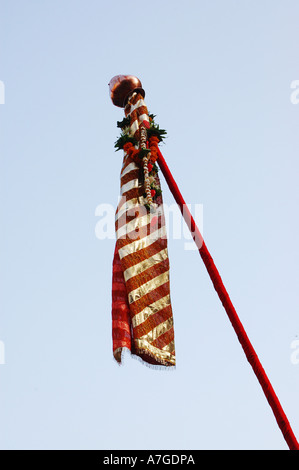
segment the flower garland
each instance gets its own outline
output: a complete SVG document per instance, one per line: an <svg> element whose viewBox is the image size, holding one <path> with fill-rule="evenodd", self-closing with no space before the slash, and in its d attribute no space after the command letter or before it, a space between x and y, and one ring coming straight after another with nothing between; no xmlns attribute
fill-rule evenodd
<svg viewBox="0 0 299 470"><path fill-rule="evenodd" d="M143 125L142 125L139 127L140 137L139 145L140 149L140 153L142 153L142 157L144 174L144 186L146 195L147 203L150 207L155 208L153 204L153 200L150 180L149 173L148 165L150 157L150 151L147 147L147 131L145 126Z"/></svg>
<svg viewBox="0 0 299 470"><path fill-rule="evenodd" d="M137 147L138 141L129 135L130 123L127 117L122 122L117 122L117 127L121 128L122 131L120 136L115 143L116 151L123 149L126 154L133 159L133 160L140 168L143 167L144 171L145 189L145 193L144 195L147 200L146 208L150 209L152 202L159 204L159 197L162 193L157 175L158 169L156 162L158 158L158 145L164 138L166 134L166 131L160 128L154 121L154 115L149 115L150 119L150 126L147 130L148 143L147 144L148 148L142 147Z"/></svg>

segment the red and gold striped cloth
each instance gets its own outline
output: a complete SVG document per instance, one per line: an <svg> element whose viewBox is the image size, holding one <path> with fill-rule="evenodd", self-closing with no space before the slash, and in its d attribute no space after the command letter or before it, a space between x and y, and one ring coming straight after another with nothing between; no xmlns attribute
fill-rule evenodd
<svg viewBox="0 0 299 470"><path fill-rule="evenodd" d="M112 310L112 325L113 353L116 360L121 363L123 347L128 349L148 363L156 365L175 366L175 353L173 319L170 295L169 272L169 265L165 221L161 196L156 200L157 206L154 212L148 211L145 206L146 202L144 194L143 171L129 155L125 153L121 173L121 197L116 213L116 244L113 265ZM149 121L148 112L141 94L134 93L125 109L126 116L130 116L130 135L138 137L139 125L144 121ZM161 183L156 175L156 185Z"/></svg>

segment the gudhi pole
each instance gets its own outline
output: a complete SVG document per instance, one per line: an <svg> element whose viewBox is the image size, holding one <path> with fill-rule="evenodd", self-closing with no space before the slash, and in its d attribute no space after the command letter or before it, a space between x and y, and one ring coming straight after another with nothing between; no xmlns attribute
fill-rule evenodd
<svg viewBox="0 0 299 470"><path fill-rule="evenodd" d="M166 181L189 229L215 289L242 347L247 359L251 366L260 384L286 442L291 450L299 450L299 445L286 415L266 373L251 343L241 322L225 287L218 270L207 247L199 230L191 214L168 166L159 148L158 149L158 163ZM119 75L114 77L109 83L111 99L116 106L125 107L128 98L136 91L145 95L140 81L137 77L129 75Z"/></svg>

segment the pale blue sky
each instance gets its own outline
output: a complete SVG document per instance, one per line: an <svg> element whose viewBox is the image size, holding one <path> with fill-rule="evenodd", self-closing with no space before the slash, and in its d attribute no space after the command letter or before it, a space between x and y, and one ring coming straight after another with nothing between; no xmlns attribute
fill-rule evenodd
<svg viewBox="0 0 299 470"><path fill-rule="evenodd" d="M290 0L212 1L154 0L150 2L77 0L0 0L0 79L5 83L5 104L0 106L1 132L1 304L0 339L5 345L5 364L0 366L1 388L1 449L286 449L286 444L196 251L184 251L184 240L169 240L172 304L174 309L177 367L173 372L153 371L127 356L123 368L113 363L111 337L111 267L115 240L97 240L95 208L102 203L117 204L122 155L113 148L118 132L116 122L124 113L110 103L107 84L114 74L137 74L146 90L146 102L162 128L166 128L169 136L162 150L188 204L203 204L205 240L241 319L295 431L299 437L299 364L291 364L291 343L299 336L298 251L299 226L298 219L298 138L299 106L290 103L291 82L299 79L299 2ZM173 200L162 178L165 202L172 204Z"/></svg>

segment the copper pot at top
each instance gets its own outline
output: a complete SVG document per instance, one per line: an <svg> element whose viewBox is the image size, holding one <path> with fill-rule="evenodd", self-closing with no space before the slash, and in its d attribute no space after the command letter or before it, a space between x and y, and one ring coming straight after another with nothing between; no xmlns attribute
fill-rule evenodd
<svg viewBox="0 0 299 470"><path fill-rule="evenodd" d="M142 94L143 98L146 95L142 87L141 81L136 77L132 75L117 75L112 78L109 83L109 90L111 99L114 105L122 108L125 107L127 100L133 91L137 91Z"/></svg>

